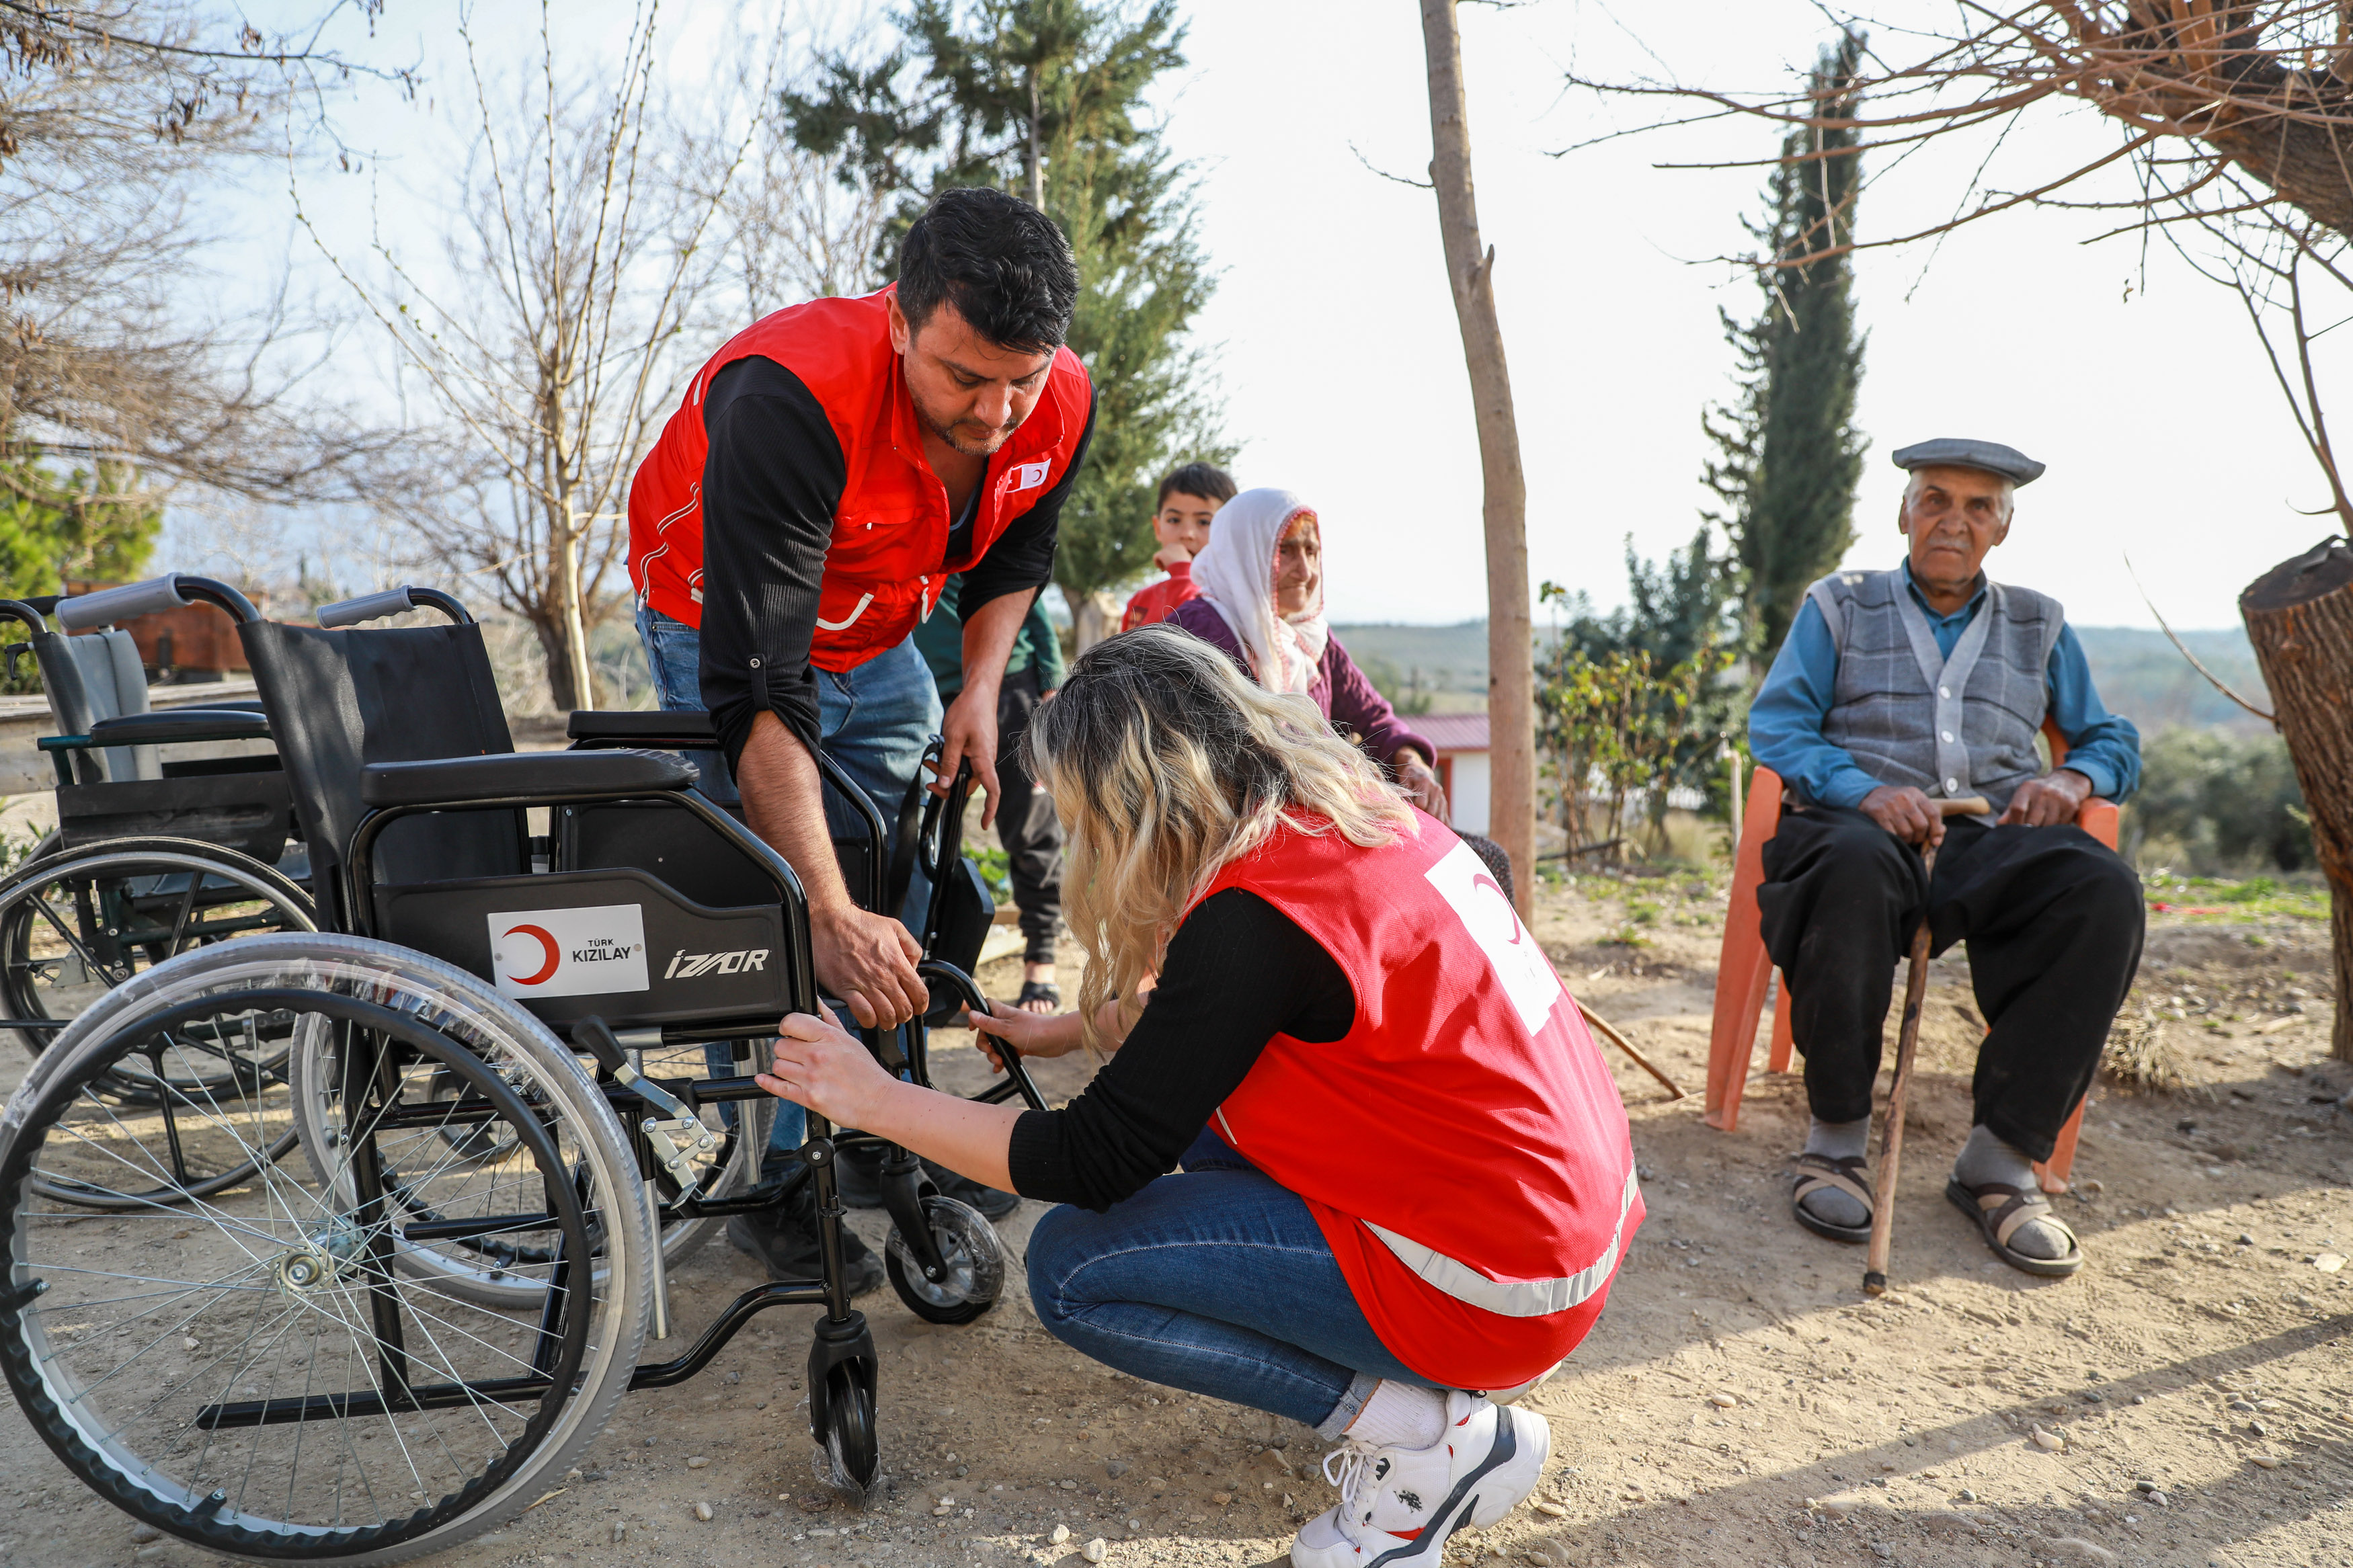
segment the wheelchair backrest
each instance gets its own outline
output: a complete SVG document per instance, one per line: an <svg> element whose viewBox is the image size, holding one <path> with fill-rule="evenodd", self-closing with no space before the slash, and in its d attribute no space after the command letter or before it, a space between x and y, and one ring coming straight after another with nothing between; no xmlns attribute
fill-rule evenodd
<svg viewBox="0 0 2353 1568"><path fill-rule="evenodd" d="M29 638L59 734L86 736L97 721L151 710L146 679L134 638L120 628L73 636L40 631ZM103 783L163 777L160 757L153 746L111 748L88 753L100 769Z"/></svg>
<svg viewBox="0 0 2353 1568"><path fill-rule="evenodd" d="M514 750L479 626L471 624L396 628L329 630L266 621L241 624L239 633L266 709L311 855L313 890L322 911L341 909L336 892L353 831L367 810L359 794L366 764L511 752ZM379 883L516 875L530 870L528 837L519 812L432 812L392 823L376 847L374 870Z"/></svg>

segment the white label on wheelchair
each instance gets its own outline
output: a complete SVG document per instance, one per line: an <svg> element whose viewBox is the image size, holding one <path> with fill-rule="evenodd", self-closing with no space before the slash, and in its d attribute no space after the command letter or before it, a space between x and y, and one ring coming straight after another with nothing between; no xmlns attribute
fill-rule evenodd
<svg viewBox="0 0 2353 1568"><path fill-rule="evenodd" d="M628 904L488 914L494 983L501 994L521 999L645 991L650 988L641 905Z"/></svg>
<svg viewBox="0 0 2353 1568"><path fill-rule="evenodd" d="M1459 842L1425 874L1489 958L1493 969L1532 1036L1539 1030L1566 991L1536 940L1526 931L1484 862L1468 846Z"/></svg>

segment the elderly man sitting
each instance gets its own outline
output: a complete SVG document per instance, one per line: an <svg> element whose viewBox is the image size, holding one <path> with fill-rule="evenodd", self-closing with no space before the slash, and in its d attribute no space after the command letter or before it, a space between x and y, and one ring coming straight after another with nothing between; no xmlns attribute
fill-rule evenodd
<svg viewBox="0 0 2353 1568"><path fill-rule="evenodd" d="M2077 1238L2053 1214L2032 1173L2087 1090L2140 955L2145 917L2137 879L2117 856L2072 824L2088 796L2123 797L2139 777L2138 732L2104 710L2059 603L2037 592L1989 582L1980 565L2011 527L2014 489L2042 475L2044 466L1994 442L1941 439L1898 450L1894 460L1912 473L1897 515L1909 558L1894 571L1836 574L1812 584L1750 710L1752 753L1784 778L1793 799L1765 852L1759 899L1766 944L1786 977L1813 1122L1792 1189L1796 1219L1818 1235L1865 1242L1873 1215L1865 1152L1894 970L1925 910L1936 952L1966 940L1976 1000L1989 1026L1975 1070L1973 1126L1946 1189L2002 1260L2031 1275L2072 1275L2084 1262ZM2034 742L2047 714L2068 742L2064 767L2044 772ZM1944 817L1939 800L1983 796L2000 816ZM1919 847L1939 845L1932 879L1924 876Z"/></svg>

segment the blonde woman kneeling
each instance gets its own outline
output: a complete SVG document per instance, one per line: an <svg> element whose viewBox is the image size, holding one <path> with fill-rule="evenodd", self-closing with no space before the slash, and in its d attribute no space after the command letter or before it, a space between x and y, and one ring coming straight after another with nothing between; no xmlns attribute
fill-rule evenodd
<svg viewBox="0 0 2353 1568"><path fill-rule="evenodd" d="M1549 1449L1546 1422L1472 1390L1514 1391L1549 1373L1588 1331L1641 1214L1623 1106L1572 1001L1479 858L1443 826L1413 809L1303 700L1265 692L1217 650L1173 627L1151 626L1107 640L1083 657L1029 732L1035 767L1068 830L1069 918L1089 954L1078 1014L1049 1018L1003 1008L975 1025L1034 1056L1066 1053L1089 1035L1109 1060L1087 1089L1059 1112L974 1104L896 1080L828 1018L789 1017L765 1083L773 1092L996 1185L1060 1205L1039 1220L1028 1250L1032 1304L1058 1338L1131 1374L1296 1419L1342 1444L1326 1464L1341 1501L1303 1529L1291 1552L1300 1568L1437 1563L1454 1531L1493 1524L1531 1492Z"/></svg>

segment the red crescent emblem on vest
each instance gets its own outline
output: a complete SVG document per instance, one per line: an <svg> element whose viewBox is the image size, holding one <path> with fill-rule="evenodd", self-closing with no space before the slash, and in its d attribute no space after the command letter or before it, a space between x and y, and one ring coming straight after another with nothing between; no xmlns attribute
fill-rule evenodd
<svg viewBox="0 0 2353 1568"><path fill-rule="evenodd" d="M1505 896L1498 882L1491 876L1482 872L1474 875L1471 881L1472 888L1483 885L1492 889L1499 899L1504 900L1511 913L1514 929L1510 940L1514 946L1520 943L1522 928L1516 915L1516 910L1511 910L1510 900Z"/></svg>
<svg viewBox="0 0 2353 1568"><path fill-rule="evenodd" d="M545 983L555 973L560 963L561 951L553 935L538 925L522 924L510 930L505 935L511 938L519 934L527 934L543 943L545 954L544 963L536 973L526 975L509 975L512 983L522 985L534 985Z"/></svg>

